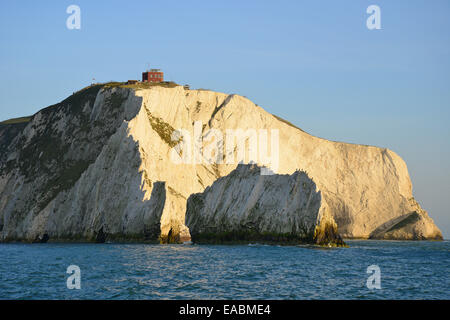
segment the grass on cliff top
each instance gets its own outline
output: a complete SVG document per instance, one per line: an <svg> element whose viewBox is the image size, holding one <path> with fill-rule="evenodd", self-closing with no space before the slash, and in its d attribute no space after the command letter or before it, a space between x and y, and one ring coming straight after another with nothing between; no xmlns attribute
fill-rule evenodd
<svg viewBox="0 0 450 320"><path fill-rule="evenodd" d="M116 87L138 89L149 89L153 87L157 87L174 88L180 85L172 81L165 81L167 82L153 83L146 83L140 82L133 84L128 84L125 82L113 82L93 84L83 88L75 92L61 102L42 109L41 111L45 112L63 104L71 104L72 106L76 106L75 109L81 109L75 111L80 111L86 101L95 97L101 88L112 88ZM33 116L27 116L25 117L21 117L9 119L4 121L0 122L0 125L22 124L30 122Z"/></svg>
<svg viewBox="0 0 450 320"><path fill-rule="evenodd" d="M81 112L83 107L86 102L90 100L94 100L99 91L103 88L113 88L118 87L123 88L144 89L148 89L153 87L160 86L168 88L173 88L179 85L174 82L148 83L144 83L128 84L125 82L115 82L111 81L106 83L98 83L92 84L77 91L65 99L61 102L43 109L42 108L41 112L45 112L52 109L57 106L70 105L72 106L71 111Z"/></svg>
<svg viewBox="0 0 450 320"><path fill-rule="evenodd" d="M3 121L4 122L0 122L0 125L19 124L24 123L28 123L31 119L32 118L30 115L29 117L25 117L15 118Z"/></svg>
<svg viewBox="0 0 450 320"><path fill-rule="evenodd" d="M153 87L158 87L173 88L179 86L177 83L170 81L166 82L158 82L160 83L153 82L155 83L149 82L139 82L132 84L128 84L125 82L111 82L104 84L104 87L109 88L119 87L123 88L142 89L149 89Z"/></svg>

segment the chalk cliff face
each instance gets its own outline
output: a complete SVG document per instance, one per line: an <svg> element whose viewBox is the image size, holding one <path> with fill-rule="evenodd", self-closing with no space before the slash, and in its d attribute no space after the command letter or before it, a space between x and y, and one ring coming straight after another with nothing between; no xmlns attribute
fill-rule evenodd
<svg viewBox="0 0 450 320"><path fill-rule="evenodd" d="M316 185L305 172L296 171L291 175L261 175L262 168L254 164L245 165L241 164L228 175L217 180L202 193L194 194L190 196L187 203L186 222L194 242L238 242L245 241L294 243L298 242L325 245L345 245L338 233L336 225L322 196Z"/></svg>
<svg viewBox="0 0 450 320"><path fill-rule="evenodd" d="M182 86L169 85L153 86L108 84L91 86L76 93L59 104L43 109L26 122L0 125L0 241L44 241L48 240L89 241L127 240L136 241L188 241L190 226L194 238L213 230L218 232L243 231L242 226L255 226L259 233L295 234L299 238L314 235L314 230L332 232L335 225L341 236L349 238L408 239L441 239L442 235L429 216L413 198L411 184L405 163L398 155L387 149L328 141L310 135L265 111L244 97L203 90L184 90ZM179 150L177 145L189 142L186 136L176 137L177 129L183 129L196 139L196 130L204 141L211 141L211 128L223 133L232 129L277 130L279 137L279 164L271 167L274 176L263 176L257 166L237 168L237 163L212 163L205 159L196 159L194 163L180 163L174 160L175 149L182 158L188 153L188 149Z"/></svg>

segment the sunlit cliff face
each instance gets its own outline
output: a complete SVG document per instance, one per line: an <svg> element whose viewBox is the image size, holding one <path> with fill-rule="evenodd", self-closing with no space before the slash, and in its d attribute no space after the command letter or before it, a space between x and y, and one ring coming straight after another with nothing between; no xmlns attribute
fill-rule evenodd
<svg viewBox="0 0 450 320"><path fill-rule="evenodd" d="M213 152L197 161L173 161L174 152L181 155L188 149L176 149L185 141L177 132L187 132L195 141L202 140L201 150L193 150L193 154L205 155L205 151L212 142L211 132L220 132L226 137L227 131L257 132L257 146L252 148L252 135L244 137L244 163L252 161L262 167L268 164L261 159L260 131L269 132L266 154L270 167L269 175L292 175L298 170L304 171L321 193L321 202L326 203L327 213L341 236L351 238L414 239L441 238L440 232L428 215L412 197L410 181L406 165L400 157L390 150L374 147L334 142L315 137L268 113L244 97L202 90L187 90L174 84L143 84L127 85L115 83L86 88L58 104L43 110L24 123L0 125L0 233L2 241L15 240L56 239L76 241L112 241L116 240L177 242L189 239L186 212L188 200L193 194L202 193L218 179L229 175L240 163L238 146L234 161L210 161ZM285 220L299 208L280 203L289 191L300 197L301 192L277 189L269 193L256 189L264 185L256 182L237 203L224 198L224 194L233 194L225 188L222 193L209 198L203 209L206 215L222 210L222 225L240 224L241 220L235 218L236 210L227 210L227 206L248 209L252 194L260 194L289 209L273 216L275 210L255 211L263 219L278 219L285 222L274 227L278 228L310 214L302 211L295 219ZM273 147L270 138L273 131L278 132L278 148ZM307 227L314 229L321 221L313 218ZM222 149L227 157L230 150L225 147ZM245 186L233 184L236 191ZM287 203L296 203L293 197Z"/></svg>

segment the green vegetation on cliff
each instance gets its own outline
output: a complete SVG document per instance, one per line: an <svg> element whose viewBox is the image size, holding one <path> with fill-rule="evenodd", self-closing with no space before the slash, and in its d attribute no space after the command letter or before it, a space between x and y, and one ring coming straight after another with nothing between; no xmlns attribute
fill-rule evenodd
<svg viewBox="0 0 450 320"><path fill-rule="evenodd" d="M0 122L0 125L20 124L27 123L31 120L32 117L30 115L29 117L25 117L15 118L3 121L4 122Z"/></svg>
<svg viewBox="0 0 450 320"><path fill-rule="evenodd" d="M144 104L144 106L145 110L147 114L148 119L153 129L159 135L161 139L171 147L175 147L180 141L180 139L178 140L172 140L172 135L175 131L175 129L169 124L165 122L160 118L153 115L152 114Z"/></svg>

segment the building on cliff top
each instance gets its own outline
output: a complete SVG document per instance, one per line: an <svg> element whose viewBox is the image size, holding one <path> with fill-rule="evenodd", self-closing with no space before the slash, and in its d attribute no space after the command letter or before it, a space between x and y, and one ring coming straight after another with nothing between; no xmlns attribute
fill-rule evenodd
<svg viewBox="0 0 450 320"><path fill-rule="evenodd" d="M142 73L142 82L163 82L164 80L164 73L159 69L151 69Z"/></svg>

